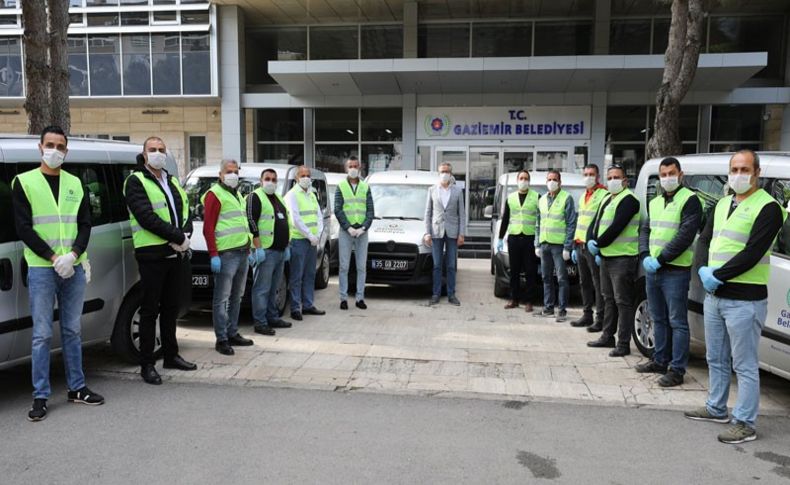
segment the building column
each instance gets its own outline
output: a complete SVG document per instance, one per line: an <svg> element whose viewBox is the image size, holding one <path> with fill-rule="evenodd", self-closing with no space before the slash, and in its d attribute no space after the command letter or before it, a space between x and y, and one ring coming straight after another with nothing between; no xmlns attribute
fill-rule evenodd
<svg viewBox="0 0 790 485"><path fill-rule="evenodd" d="M304 122L303 126L304 132L304 164L309 167L315 167L315 151L314 128L314 108L305 108L303 111Z"/></svg>
<svg viewBox="0 0 790 485"><path fill-rule="evenodd" d="M790 105L786 104L783 108L782 123L781 128L780 151L790 151Z"/></svg>
<svg viewBox="0 0 790 485"><path fill-rule="evenodd" d="M609 53L610 28L611 14L611 0L596 0L595 5L594 36L593 47L593 54L598 55L605 55Z"/></svg>
<svg viewBox="0 0 790 485"><path fill-rule="evenodd" d="M403 105L402 110L402 164L401 169L406 170L417 170L417 135L416 112L416 94L406 94L402 96Z"/></svg>
<svg viewBox="0 0 790 485"><path fill-rule="evenodd" d="M236 160L242 163L246 161L246 125L245 114L241 104L241 96L245 86L244 57L244 44L245 38L243 12L237 5L221 5L218 10L219 22L219 66L220 80L222 148L223 158Z"/></svg>
<svg viewBox="0 0 790 485"><path fill-rule="evenodd" d="M602 175L606 164L604 159L605 153L607 94L606 92L593 92L593 98L591 120L591 135L589 151L590 163L597 164Z"/></svg>
<svg viewBox="0 0 790 485"><path fill-rule="evenodd" d="M416 1L409 1L404 3L403 36L403 58L418 58L418 6Z"/></svg>
<svg viewBox="0 0 790 485"><path fill-rule="evenodd" d="M697 153L707 153L710 151L711 115L712 109L711 105L700 105L699 114Z"/></svg>

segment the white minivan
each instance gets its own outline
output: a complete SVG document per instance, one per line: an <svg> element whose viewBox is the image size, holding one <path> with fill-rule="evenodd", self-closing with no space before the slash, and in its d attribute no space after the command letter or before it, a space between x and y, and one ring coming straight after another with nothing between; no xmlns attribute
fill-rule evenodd
<svg viewBox="0 0 790 485"><path fill-rule="evenodd" d="M768 289L768 314L762 334L759 355L761 368L790 380L790 231L790 218L779 233L770 257L771 273ZM727 180L731 153L719 153L681 156L675 157L680 161L684 175L684 184L696 192L703 201L705 217L711 217L710 212L718 200L728 193ZM760 185L785 208L790 200L790 153L759 153L761 169ZM691 342L696 347L705 347L703 308L705 291L697 274L698 267L706 262L707 248L697 247L695 242L694 259L688 301ZM638 302L634 325L634 342L642 353L648 357L653 351L653 326L649 316L645 293L644 274L640 265L640 275L638 281ZM647 213L647 204L659 191L658 169L661 159L654 159L646 162L639 174L634 191L640 201L643 215Z"/></svg>

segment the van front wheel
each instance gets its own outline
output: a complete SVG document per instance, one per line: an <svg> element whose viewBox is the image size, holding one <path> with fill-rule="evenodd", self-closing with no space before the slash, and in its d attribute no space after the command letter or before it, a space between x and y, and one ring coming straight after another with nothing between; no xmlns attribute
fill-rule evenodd
<svg viewBox="0 0 790 485"><path fill-rule="evenodd" d="M119 310L111 339L111 345L114 352L124 360L132 364L140 364L140 317L139 313L143 298L143 292L139 283L128 293ZM161 357L162 351L158 319L157 321L154 353L155 359Z"/></svg>
<svg viewBox="0 0 790 485"><path fill-rule="evenodd" d="M321 263L316 273L316 277L315 286L316 289L324 289L328 287L330 275L330 251L328 245L324 250L321 259Z"/></svg>
<svg viewBox="0 0 790 485"><path fill-rule="evenodd" d="M643 278L638 286L637 301L638 302L635 313L633 332L633 339L634 343L642 355L651 359L655 346L653 321L649 313L648 301L646 296L644 280Z"/></svg>

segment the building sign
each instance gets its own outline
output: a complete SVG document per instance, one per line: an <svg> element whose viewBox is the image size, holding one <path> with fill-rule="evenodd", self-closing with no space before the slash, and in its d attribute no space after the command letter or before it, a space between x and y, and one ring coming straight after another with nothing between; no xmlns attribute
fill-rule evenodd
<svg viewBox="0 0 790 485"><path fill-rule="evenodd" d="M533 140L589 139L591 111L589 106L535 106L531 107L440 107L436 108L426 107L417 109L417 123L418 139L452 139Z"/></svg>

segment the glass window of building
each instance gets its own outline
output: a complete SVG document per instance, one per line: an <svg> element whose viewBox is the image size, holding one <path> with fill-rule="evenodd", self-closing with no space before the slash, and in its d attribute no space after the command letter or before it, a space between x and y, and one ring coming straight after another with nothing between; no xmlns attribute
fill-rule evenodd
<svg viewBox="0 0 790 485"><path fill-rule="evenodd" d="M148 34L131 34L122 36L123 62L123 73L124 95L151 95L150 68L151 64L150 59L150 39Z"/></svg>
<svg viewBox="0 0 790 485"><path fill-rule="evenodd" d="M401 25L362 25L360 28L360 55L362 59L378 59L403 58L403 29Z"/></svg>
<svg viewBox="0 0 790 485"><path fill-rule="evenodd" d="M174 24L178 23L178 16L177 12L173 11L153 11L153 24Z"/></svg>
<svg viewBox="0 0 790 485"><path fill-rule="evenodd" d="M780 15L766 17L759 16L723 17L710 17L708 52L713 53L740 52L759 52L764 51L768 53L768 65L756 74L755 78L779 80L783 79L783 45L785 18Z"/></svg>
<svg viewBox="0 0 790 485"><path fill-rule="evenodd" d="M309 59L314 60L339 59L356 59L359 57L358 36L358 26L352 26L320 27L312 27L309 29L310 45Z"/></svg>
<svg viewBox="0 0 790 485"><path fill-rule="evenodd" d="M181 80L180 71L180 37L178 33L167 33L163 34L151 34L153 77L153 95L166 95L181 94L181 89L180 84Z"/></svg>
<svg viewBox="0 0 790 485"><path fill-rule="evenodd" d="M188 158L189 170L192 170L198 167L206 164L206 135L190 135L188 138Z"/></svg>
<svg viewBox="0 0 790 485"><path fill-rule="evenodd" d="M470 24L466 23L460 24L420 24L418 27L418 57L423 58L448 57L469 57Z"/></svg>
<svg viewBox="0 0 790 485"><path fill-rule="evenodd" d="M87 45L85 36L69 36L67 40L68 46L68 63L70 90L70 95L77 96L89 96L89 78L87 64Z"/></svg>
<svg viewBox="0 0 790 485"><path fill-rule="evenodd" d="M532 55L532 22L498 22L496 23L472 23L472 57L523 57Z"/></svg>
<svg viewBox="0 0 790 485"><path fill-rule="evenodd" d="M321 108L315 110L315 141L330 141L334 142L345 141L359 141L358 125L359 123L358 116L358 110L354 108L350 109L342 108Z"/></svg>
<svg viewBox="0 0 790 485"><path fill-rule="evenodd" d="M670 19L654 19L653 24L653 39L652 54L664 54L668 46L668 40L670 23Z"/></svg>
<svg viewBox="0 0 790 485"><path fill-rule="evenodd" d="M327 172L335 172L342 173L345 169L344 165L346 160L351 156L359 157L358 144L315 144L315 167Z"/></svg>
<svg viewBox="0 0 790 485"><path fill-rule="evenodd" d="M18 15L2 15L0 18L0 27L14 27L19 25Z"/></svg>
<svg viewBox="0 0 790 485"><path fill-rule="evenodd" d="M647 116L647 106L608 106L606 117L606 140L621 142L625 141L640 142L644 143L646 140Z"/></svg>
<svg viewBox="0 0 790 485"><path fill-rule="evenodd" d="M392 144L367 144L363 143L361 146L361 155L360 159L362 167L362 173L366 175L377 172L392 170L399 170L402 166L402 146L400 143Z"/></svg>
<svg viewBox="0 0 790 485"><path fill-rule="evenodd" d="M627 20L612 20L610 27L609 53L615 55L625 55L650 54L651 44L651 19L629 19Z"/></svg>
<svg viewBox="0 0 790 485"><path fill-rule="evenodd" d="M535 27L535 39L534 56L554 56L587 55L592 54L592 22L580 21L582 22L536 22Z"/></svg>
<svg viewBox="0 0 790 485"><path fill-rule="evenodd" d="M90 91L92 96L113 95L121 95L120 56L120 40L118 35L92 35L88 37L89 41L90 85Z"/></svg>
<svg viewBox="0 0 790 485"><path fill-rule="evenodd" d="M273 163L295 165L300 165L304 164L304 146L302 143L298 144L267 144L259 141L256 154L256 162L261 163Z"/></svg>
<svg viewBox="0 0 790 485"><path fill-rule="evenodd" d="M137 26L142 25L146 26L149 25L149 12L121 12L121 26Z"/></svg>
<svg viewBox="0 0 790 485"><path fill-rule="evenodd" d="M5 38L0 38L0 72L5 73L0 78L0 96L22 96L23 80L23 72L21 52L21 42L20 38L14 37L7 37Z"/></svg>
<svg viewBox="0 0 790 485"><path fill-rule="evenodd" d="M275 142L292 142L297 141L301 143L304 139L304 115L302 109L260 109L256 111L256 128L258 141Z"/></svg>
<svg viewBox="0 0 790 485"><path fill-rule="evenodd" d="M282 27L259 30L251 30L247 32L246 47L246 80L248 84L275 84L274 80L268 73L268 61L307 60L307 29L303 27ZM250 55L253 51L256 55Z"/></svg>
<svg viewBox="0 0 790 485"><path fill-rule="evenodd" d="M176 1L177 0L153 0L153 5L175 5Z"/></svg>
<svg viewBox="0 0 790 485"><path fill-rule="evenodd" d="M85 21L84 16L81 12L77 14L70 14L69 17L70 21L69 19L70 26L80 26L85 25Z"/></svg>
<svg viewBox="0 0 790 485"><path fill-rule="evenodd" d="M400 141L402 138L402 108L363 108L361 111L361 136L362 141Z"/></svg>
<svg viewBox="0 0 790 485"><path fill-rule="evenodd" d="M89 13L87 16L87 26L119 26L119 17L118 13Z"/></svg>
<svg viewBox="0 0 790 485"><path fill-rule="evenodd" d="M148 0L120 0L120 4L123 6L136 5L148 5Z"/></svg>
<svg viewBox="0 0 790 485"><path fill-rule="evenodd" d="M119 0L86 0L86 6L90 7L93 6L115 6L119 5Z"/></svg>
<svg viewBox="0 0 790 485"><path fill-rule="evenodd" d="M208 24L210 21L209 14L208 12L194 11L181 11L181 25L204 24Z"/></svg>
<svg viewBox="0 0 790 485"><path fill-rule="evenodd" d="M183 65L183 93L195 95L211 93L211 70L209 40L209 34L195 33L190 34L182 33Z"/></svg>
<svg viewBox="0 0 790 485"><path fill-rule="evenodd" d="M679 129L682 142L696 142L698 135L698 122L699 108L695 105L683 105L680 107L679 120ZM648 137L653 134L654 128L656 111L654 106L649 106L648 117L649 128Z"/></svg>
<svg viewBox="0 0 790 485"><path fill-rule="evenodd" d="M711 107L711 151L732 151L743 148L759 149L762 138L763 112L763 105L720 105Z"/></svg>

